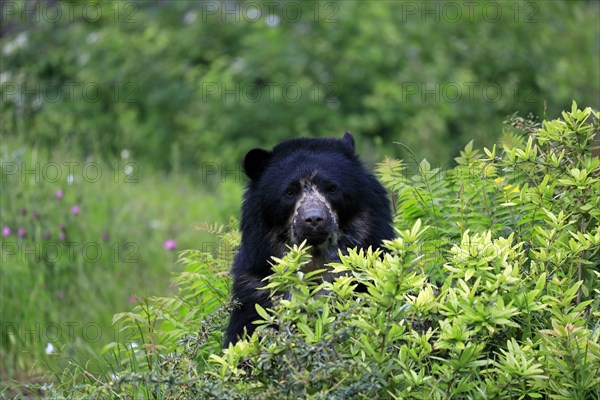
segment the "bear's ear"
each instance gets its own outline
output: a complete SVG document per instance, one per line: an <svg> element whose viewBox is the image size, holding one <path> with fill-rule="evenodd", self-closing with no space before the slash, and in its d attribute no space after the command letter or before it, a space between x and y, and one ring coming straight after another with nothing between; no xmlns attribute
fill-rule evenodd
<svg viewBox="0 0 600 400"><path fill-rule="evenodd" d="M344 134L343 138L341 140L345 147L346 146L352 152L356 151L355 150L355 145L352 133L348 131L347 130Z"/></svg>
<svg viewBox="0 0 600 400"><path fill-rule="evenodd" d="M245 156L243 164L243 168L247 176L252 180L258 179L261 175L265 167L267 162L271 157L273 153L269 151L260 148L256 148L249 151Z"/></svg>

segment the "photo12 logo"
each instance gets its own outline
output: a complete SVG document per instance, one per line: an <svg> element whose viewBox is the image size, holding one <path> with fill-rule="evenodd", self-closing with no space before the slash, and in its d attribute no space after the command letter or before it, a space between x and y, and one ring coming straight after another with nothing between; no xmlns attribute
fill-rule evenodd
<svg viewBox="0 0 600 400"><path fill-rule="evenodd" d="M117 324L107 328L96 322L80 322L76 321L56 322L48 322L44 323L36 322L10 322L2 321L1 326L1 333L3 338L11 338L10 341L21 344L30 343L39 344L45 348L47 354L52 353L57 350L57 345L73 342L77 340L82 340L87 343L98 343L105 340L117 341L123 343L129 342L134 336L132 331L128 330Z"/></svg>
<svg viewBox="0 0 600 400"><path fill-rule="evenodd" d="M138 183L139 179L137 175L139 171L138 164L132 161L122 162L114 162L110 164L103 164L96 162L79 162L73 161L40 163L38 162L31 163L6 161L8 162L2 162L2 182L3 184L15 179L22 183L31 182L38 183L42 182L53 183L66 182L70 184L77 182L95 183L100 181L104 178L111 179L115 183Z"/></svg>
<svg viewBox="0 0 600 400"><path fill-rule="evenodd" d="M115 263L139 263L139 246L136 242L112 243L65 241L38 241L34 242L22 241L15 242L11 241L2 241L1 245L2 257L1 261L4 263L16 261L24 263L30 261L35 263L46 262L52 263L63 262L67 262L74 263L83 260L89 263L96 263L109 258Z"/></svg>
<svg viewBox="0 0 600 400"><path fill-rule="evenodd" d="M71 23L80 20L88 22L97 22L101 20L110 21L116 23L140 23L139 19L137 18L138 6L137 2L124 0L102 2L74 1L29 1L4 0L0 2L1 19L3 24L13 21L23 24L28 23L41 23L41 22L53 24L64 23Z"/></svg>
<svg viewBox="0 0 600 400"><path fill-rule="evenodd" d="M212 21L223 23L256 23L263 22L270 26L276 26L282 23L296 23L304 20L327 23L338 23L339 4L335 1L312 1L308 2L294 1L250 1L246 2L216 1L202 1L201 6L201 22L206 23Z"/></svg>
<svg viewBox="0 0 600 400"><path fill-rule="evenodd" d="M138 84L134 82L110 82L106 83L96 82L84 82L68 81L60 84L52 83L34 83L26 82L20 83L10 82L10 76L4 75L0 78L1 87L1 97L3 102L20 104L25 103L39 106L45 103L49 103L66 102L70 103L82 101L91 103L95 103L101 101L107 101L113 103L138 103L137 95L139 88Z"/></svg>
<svg viewBox="0 0 600 400"><path fill-rule="evenodd" d="M231 84L220 82L202 82L201 87L201 98L202 102L214 101L234 103L246 102L251 103L266 102L273 103L278 102L297 103L303 101L310 101L318 103L334 104L338 102L337 95L338 89L336 83L315 83L309 86L303 86L296 82L282 82L268 81L260 84L256 83L244 83L236 82Z"/></svg>
<svg viewBox="0 0 600 400"><path fill-rule="evenodd" d="M509 97L516 102L520 101L526 103L535 103L539 100L532 85L517 83L502 86L494 82L472 82L464 81L460 82L403 82L399 87L403 102L438 103L442 102L446 103L467 102L482 102L493 103L501 101Z"/></svg>
<svg viewBox="0 0 600 400"><path fill-rule="evenodd" d="M539 7L537 3L532 1L475 1L471 0L459 1L403 1L398 4L402 22L415 21L421 22L450 23L478 22L487 23L496 23L504 19L509 19L516 23L535 23L539 22Z"/></svg>

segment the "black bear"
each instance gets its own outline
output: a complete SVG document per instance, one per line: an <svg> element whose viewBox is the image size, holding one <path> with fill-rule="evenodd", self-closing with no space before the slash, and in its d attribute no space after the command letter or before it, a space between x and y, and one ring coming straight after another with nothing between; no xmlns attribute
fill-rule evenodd
<svg viewBox="0 0 600 400"><path fill-rule="evenodd" d="M355 151L354 140L350 132L346 132L342 139L324 138L305 138L285 140L271 150L257 149L250 150L244 158L243 167L249 181L244 194L241 217L241 244L232 268L233 282L232 297L240 303L232 312L224 343L226 347L240 338L245 331L250 335L254 330L253 321L259 319L255 307L256 302L266 309L271 305L268 290L257 290L267 284L263 279L272 273L269 262L275 257L281 258L286 252L288 246L306 241L311 247L312 260L307 269L322 268L325 264L339 260L338 250L344 252L349 248L379 247L383 240L394 238L390 205L386 191L378 180L366 170Z"/></svg>

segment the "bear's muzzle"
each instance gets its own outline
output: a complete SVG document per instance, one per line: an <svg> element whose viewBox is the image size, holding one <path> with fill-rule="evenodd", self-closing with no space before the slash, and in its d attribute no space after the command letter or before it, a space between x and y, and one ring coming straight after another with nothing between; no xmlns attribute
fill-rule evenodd
<svg viewBox="0 0 600 400"><path fill-rule="evenodd" d="M331 207L325 197L314 188L310 187L305 190L303 195L298 201L291 228L291 236L294 243L298 244L306 240L309 245L314 246L318 246L329 240L333 236L337 233L337 221Z"/></svg>

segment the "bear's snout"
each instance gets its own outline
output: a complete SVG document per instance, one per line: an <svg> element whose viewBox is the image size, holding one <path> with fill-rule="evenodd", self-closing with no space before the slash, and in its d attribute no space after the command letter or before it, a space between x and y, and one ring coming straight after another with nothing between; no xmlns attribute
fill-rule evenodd
<svg viewBox="0 0 600 400"><path fill-rule="evenodd" d="M304 217L304 222L315 230L319 230L323 229L326 225L329 219L327 213L323 212L323 210L317 209L312 209L307 211Z"/></svg>
<svg viewBox="0 0 600 400"><path fill-rule="evenodd" d="M324 209L310 209L301 217L301 226L299 230L301 240L305 238L310 245L317 245L322 243L327 240L332 232L333 228L329 214Z"/></svg>
<svg viewBox="0 0 600 400"><path fill-rule="evenodd" d="M295 216L292 227L292 237L296 243L300 243L305 240L312 246L319 245L328 240L337 229L335 218L332 214L330 205L319 196L314 193L309 193L302 199Z"/></svg>

